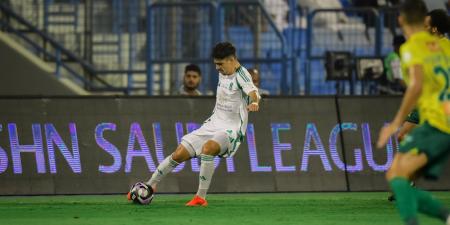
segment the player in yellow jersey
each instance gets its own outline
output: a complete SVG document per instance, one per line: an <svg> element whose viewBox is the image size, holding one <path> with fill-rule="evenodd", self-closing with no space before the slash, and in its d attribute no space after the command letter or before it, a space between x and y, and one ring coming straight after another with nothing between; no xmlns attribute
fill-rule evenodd
<svg viewBox="0 0 450 225"><path fill-rule="evenodd" d="M433 35L439 38L439 42L449 42L449 40L446 36L450 30L450 19L445 10L441 9L437 9L430 11L427 15L425 19L425 28ZM398 134L398 140L401 141L405 135L411 131L419 122L419 115L416 109L409 114L402 127Z"/></svg>
<svg viewBox="0 0 450 225"><path fill-rule="evenodd" d="M440 42L449 42L449 39L445 36L448 34L450 27L450 19L447 15L447 11L440 9L436 9L429 12L428 13L425 19L425 27L428 31L428 32L437 37L438 37ZM414 109L408 116L401 127L398 133L397 137L399 141L402 141L406 134L407 134L419 124L419 114L417 109ZM388 198L389 202L395 200L395 197L392 193ZM414 185L414 181L410 184Z"/></svg>
<svg viewBox="0 0 450 225"><path fill-rule="evenodd" d="M401 64L404 77L408 87L406 91L399 110L391 124L381 130L377 144L380 148L385 145L390 136L394 135L408 114L416 106L420 116L420 125L404 138L400 145L400 152L396 154L391 167L386 175L389 184L397 199L396 205L405 224L412 225L418 224L417 211L442 220L450 225L449 210L427 192L410 186L410 178L418 176L419 171L427 178L438 178L450 155L450 44L446 42L440 42L438 38L426 32L424 21L427 14L426 4L421 0L406 0L400 8L399 22L407 39L406 43L400 48Z"/></svg>
<svg viewBox="0 0 450 225"><path fill-rule="evenodd" d="M433 35L439 38L439 42L447 42L450 40L445 36L448 34L450 27L450 19L448 16L446 11L442 9L436 9L429 12L425 18L425 27L428 32ZM399 141L402 141L406 134L407 134L419 124L419 114L417 109L414 109L408 116L401 127L398 133L397 137ZM395 201L395 197L392 193L388 198L389 201ZM410 184L414 185L414 181Z"/></svg>
<svg viewBox="0 0 450 225"><path fill-rule="evenodd" d="M446 36L450 30L450 19L447 14L445 10L441 9L437 9L430 11L427 15L425 19L425 28L433 35L439 38L439 42L449 42L449 40ZM398 134L399 141L403 140L403 137L413 129L419 122L419 115L417 110L413 110L408 116L401 129Z"/></svg>

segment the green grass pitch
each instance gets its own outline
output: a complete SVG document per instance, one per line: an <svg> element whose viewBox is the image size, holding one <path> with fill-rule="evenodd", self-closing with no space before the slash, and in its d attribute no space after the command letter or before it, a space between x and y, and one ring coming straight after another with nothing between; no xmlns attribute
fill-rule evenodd
<svg viewBox="0 0 450 225"><path fill-rule="evenodd" d="M387 192L371 193L292 193L260 194L212 194L208 196L209 206L202 208L190 208L183 206L193 195L157 195L151 205L147 206L135 205L126 201L125 195L85 196L56 196L16 197L0 197L0 225L70 225L74 224L93 225L138 225L142 224L151 225L237 225L241 224L250 225L268 224L273 225L289 224L322 225L376 225L402 225L401 221L393 204L387 201ZM434 195L450 207L450 192L435 192ZM443 223L425 216L419 216L421 224L437 225Z"/></svg>

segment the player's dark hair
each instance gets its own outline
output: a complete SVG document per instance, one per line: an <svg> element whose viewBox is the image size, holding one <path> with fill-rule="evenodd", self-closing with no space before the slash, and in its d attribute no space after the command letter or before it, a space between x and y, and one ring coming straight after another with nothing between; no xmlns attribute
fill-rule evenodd
<svg viewBox="0 0 450 225"><path fill-rule="evenodd" d="M394 36L393 40L392 45L397 46L399 46L403 44L403 42L404 44L406 40L404 36L402 35L398 35Z"/></svg>
<svg viewBox="0 0 450 225"><path fill-rule="evenodd" d="M423 1L424 0L405 0L403 4L402 3L399 9L400 13L404 18L406 23L409 24L423 24L428 11L426 5Z"/></svg>
<svg viewBox="0 0 450 225"><path fill-rule="evenodd" d="M201 71L200 67L194 64L190 64L186 66L184 72L187 73L189 71L193 71L197 72L201 77Z"/></svg>
<svg viewBox="0 0 450 225"><path fill-rule="evenodd" d="M236 56L236 48L229 42L223 42L216 44L212 52L212 57L215 59L223 59L230 56Z"/></svg>
<svg viewBox="0 0 450 225"><path fill-rule="evenodd" d="M440 34L445 34L449 32L450 30L450 23L449 18L446 11L442 9L437 9L430 11L427 15L431 17L430 23L431 27L435 27Z"/></svg>

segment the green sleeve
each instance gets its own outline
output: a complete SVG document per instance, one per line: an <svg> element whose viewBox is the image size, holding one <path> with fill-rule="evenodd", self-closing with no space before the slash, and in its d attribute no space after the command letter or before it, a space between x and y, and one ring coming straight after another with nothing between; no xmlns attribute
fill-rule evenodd
<svg viewBox="0 0 450 225"><path fill-rule="evenodd" d="M413 123L418 124L420 119L418 110L416 109L414 109L408 116L406 119L407 122L409 122Z"/></svg>
<svg viewBox="0 0 450 225"><path fill-rule="evenodd" d="M384 65L386 76L388 81L393 81L392 61L399 57L393 52L391 52L384 60Z"/></svg>

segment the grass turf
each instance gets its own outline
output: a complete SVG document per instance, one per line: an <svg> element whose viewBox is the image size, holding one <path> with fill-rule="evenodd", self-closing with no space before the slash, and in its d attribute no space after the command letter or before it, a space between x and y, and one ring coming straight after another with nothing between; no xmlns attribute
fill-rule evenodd
<svg viewBox="0 0 450 225"><path fill-rule="evenodd" d="M205 208L190 208L183 206L193 195L157 195L152 204L148 206L135 205L127 202L124 195L88 196L47 196L25 197L0 197L0 225L57 225L71 225L76 224L91 225L137 225L141 224L152 225L178 224L187 225L191 224L200 225L237 225L241 224L250 225L268 224L272 225L285 224L329 225L333 224L346 225L376 225L398 225L402 224L393 204L387 201L387 193L292 193L278 194L212 194L208 196L209 206ZM433 194L450 207L450 192L437 192ZM421 224L437 225L444 223L424 216L419 216Z"/></svg>

